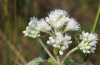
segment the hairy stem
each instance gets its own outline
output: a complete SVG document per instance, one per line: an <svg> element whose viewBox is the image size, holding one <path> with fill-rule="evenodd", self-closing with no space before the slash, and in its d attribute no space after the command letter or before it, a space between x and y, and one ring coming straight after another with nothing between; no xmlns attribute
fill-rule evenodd
<svg viewBox="0 0 100 65"><path fill-rule="evenodd" d="M60 60L59 56L56 56L57 58L58 65L60 65Z"/></svg>
<svg viewBox="0 0 100 65"><path fill-rule="evenodd" d="M74 48L66 54L64 58L61 63L62 64L63 64L67 57L72 53L78 49L78 47L76 47Z"/></svg>
<svg viewBox="0 0 100 65"><path fill-rule="evenodd" d="M55 38L55 36L50 32L45 32L47 33L53 37Z"/></svg>
<svg viewBox="0 0 100 65"><path fill-rule="evenodd" d="M51 58L57 63L57 62L53 56L46 47L43 43L40 38L38 40L42 46Z"/></svg>

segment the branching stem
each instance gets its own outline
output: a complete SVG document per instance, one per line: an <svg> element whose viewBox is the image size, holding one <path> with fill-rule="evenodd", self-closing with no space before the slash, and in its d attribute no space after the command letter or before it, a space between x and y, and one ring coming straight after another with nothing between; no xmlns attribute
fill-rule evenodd
<svg viewBox="0 0 100 65"><path fill-rule="evenodd" d="M56 56L57 58L58 65L62 65L60 64L60 60L59 56Z"/></svg>
<svg viewBox="0 0 100 65"><path fill-rule="evenodd" d="M42 46L51 58L57 63L57 62L53 56L46 47L43 43L40 38L38 40Z"/></svg>
<svg viewBox="0 0 100 65"><path fill-rule="evenodd" d="M61 63L62 64L63 64L67 57L72 53L78 49L78 47L76 47L74 48L66 54L64 58Z"/></svg>

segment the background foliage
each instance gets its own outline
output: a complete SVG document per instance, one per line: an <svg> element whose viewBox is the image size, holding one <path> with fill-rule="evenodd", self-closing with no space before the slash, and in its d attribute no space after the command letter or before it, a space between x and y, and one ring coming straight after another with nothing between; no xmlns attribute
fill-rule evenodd
<svg viewBox="0 0 100 65"><path fill-rule="evenodd" d="M37 41L38 40L31 38L23 36L25 35L21 32L26 29L25 28L27 25L29 21L29 18L35 16L39 18L45 18L49 12L55 9L61 9L65 10L69 13L70 17L72 17L74 18L81 24L82 30L90 32L92 31L92 29L95 19L98 9L98 8L100 4L100 0L0 0L0 65L17 65L18 63L25 64L27 60L28 63L31 60L40 56L47 59L48 57L47 53L45 51L40 45ZM94 64L95 65L99 65L100 63L100 45L99 43L100 41L98 41L97 48L94 54L89 54L89 57L87 62L90 62ZM71 58L78 62L82 62L84 55L82 52L83 51L78 50L73 54L68 57ZM46 41L48 38L48 36L44 36L46 37L42 37L42 39L45 44L53 54L52 47L47 45L46 42ZM96 31L100 38L100 21L99 19L98 25ZM73 48L75 45L75 43L73 43L68 50L65 51L66 54L71 48ZM73 35L72 36L72 40L76 42ZM49 63L43 63L43 65L49 65ZM40 34L44 35L46 34L42 33ZM62 58L63 56L59 57ZM3 31L3 35L2 33Z"/></svg>

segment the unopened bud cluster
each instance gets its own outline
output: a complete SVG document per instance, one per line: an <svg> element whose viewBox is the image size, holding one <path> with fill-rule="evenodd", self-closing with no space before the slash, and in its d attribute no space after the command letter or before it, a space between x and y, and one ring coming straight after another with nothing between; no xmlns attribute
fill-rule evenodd
<svg viewBox="0 0 100 65"><path fill-rule="evenodd" d="M69 40L71 40L71 36L68 36L67 33L64 37L61 33L62 32L56 32L56 34L55 38L51 37L49 37L49 41L48 39L47 44L51 45L55 48L56 48L60 49L59 54L62 55L63 55L63 50L68 49L69 45L67 45L72 43L73 42Z"/></svg>

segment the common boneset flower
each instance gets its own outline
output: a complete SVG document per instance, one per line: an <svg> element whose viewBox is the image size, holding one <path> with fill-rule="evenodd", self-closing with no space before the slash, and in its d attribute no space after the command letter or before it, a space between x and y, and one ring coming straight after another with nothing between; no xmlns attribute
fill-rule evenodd
<svg viewBox="0 0 100 65"><path fill-rule="evenodd" d="M68 13L66 11L58 9L54 9L56 10L50 12L48 15L49 16L44 19L42 19L38 20L38 19L34 17L30 18L30 22L28 24L28 26L27 26L25 31L22 32L26 35L24 36L28 36L34 38L35 38L40 36L40 32L44 32L50 34L48 35L52 35L49 37L49 41L48 39L47 44L51 45L55 48L56 48L60 49L59 54L62 55L63 53L62 54L63 50L64 50L69 48L69 44L70 44L73 42L69 40L71 40L71 36L66 35L68 34L63 34L68 31L72 31L79 30L80 26L80 23L79 25L77 21L76 23L76 20L72 18L69 18ZM61 28L65 27L64 30Z"/></svg>
<svg viewBox="0 0 100 65"><path fill-rule="evenodd" d="M83 41L78 45L80 49L81 50L85 53L90 53L90 52L94 53L94 51L96 48L96 44L98 39L98 35L96 34L94 34L90 33L90 35L87 31L86 34L83 30L82 35L80 35L80 39Z"/></svg>
<svg viewBox="0 0 100 65"><path fill-rule="evenodd" d="M30 22L28 24L28 26L27 26L25 31L22 32L26 35L24 36L28 36L34 38L35 38L40 37L40 33L42 32L46 33L50 35L49 40L47 40L47 44L53 46L54 48L54 54L56 55L57 59L57 61L48 50L41 40L42 39L38 38L38 40L43 47L52 59L56 63L59 65L64 64L65 61L68 55L72 53L78 49L82 50L84 54L85 53L90 53L90 52L94 53L94 51L96 48L97 41L98 39L98 35L96 34L94 34L86 32L85 34L84 30L80 36L81 41L78 46L74 48L66 54L64 58L60 64L59 55L63 55L63 50L65 50L69 48L69 43L70 45L72 43L71 38L72 37L67 34L67 31L79 31L81 27L80 28L80 24L73 18L69 18L69 16L67 12L63 10L58 9L54 9L56 10L50 12L48 15L48 17L40 19L38 19L34 17L30 18Z"/></svg>
<svg viewBox="0 0 100 65"><path fill-rule="evenodd" d="M65 31L74 30L79 30L80 26L76 21L75 19L71 18L69 18L68 13L66 11L62 10L54 10L56 11L51 11L49 15L50 16L45 18L47 22L55 28L59 28L64 27L62 26L66 24L67 25Z"/></svg>

